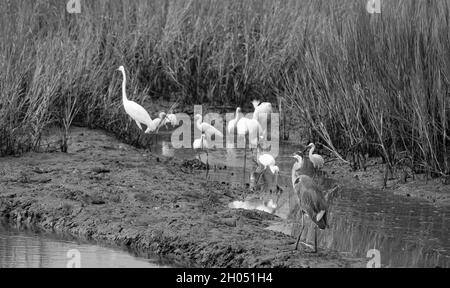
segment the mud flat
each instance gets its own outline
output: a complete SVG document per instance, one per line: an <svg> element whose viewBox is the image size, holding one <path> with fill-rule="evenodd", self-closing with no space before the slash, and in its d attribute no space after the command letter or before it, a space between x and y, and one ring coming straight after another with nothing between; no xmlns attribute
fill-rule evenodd
<svg viewBox="0 0 450 288"><path fill-rule="evenodd" d="M294 237L265 229L276 216L258 211L236 210L227 208L230 202L241 197L242 191L225 184L206 182L202 171L187 172L181 169L181 161L157 156L122 143L102 131L74 128L71 135L69 153L29 153L19 157L2 158L0 162L0 216L13 225L30 225L50 232L65 233L81 238L94 240L129 248L139 254L155 254L186 266L209 267L365 267L366 260L347 257L334 251L320 250L318 254L311 253L306 248L300 251L293 251Z"/></svg>
<svg viewBox="0 0 450 288"><path fill-rule="evenodd" d="M385 188L386 189L396 195L401 195L407 197L415 198L432 203L437 206L450 206L450 184L445 183L445 179L441 178L427 179L425 174L413 175L409 172L407 178L401 169L390 174ZM347 187L352 186L356 186L361 189L368 187L382 190L385 173L385 165L381 164L381 159L371 158L368 162L365 170L362 169L354 171L347 165L338 162L337 160L327 164L328 167L325 169L328 175Z"/></svg>

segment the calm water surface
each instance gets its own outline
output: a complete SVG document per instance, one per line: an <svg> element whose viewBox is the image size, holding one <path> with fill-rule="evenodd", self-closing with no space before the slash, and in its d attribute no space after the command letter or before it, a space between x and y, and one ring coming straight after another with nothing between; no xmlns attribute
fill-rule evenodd
<svg viewBox="0 0 450 288"><path fill-rule="evenodd" d="M0 223L0 268L64 268L79 255L80 262L79 263L81 268L145 268L168 267L155 260L136 257L124 251L91 244L81 243L79 241L65 240L60 237L29 231L19 230ZM74 250L79 252L79 254L73 254Z"/></svg>

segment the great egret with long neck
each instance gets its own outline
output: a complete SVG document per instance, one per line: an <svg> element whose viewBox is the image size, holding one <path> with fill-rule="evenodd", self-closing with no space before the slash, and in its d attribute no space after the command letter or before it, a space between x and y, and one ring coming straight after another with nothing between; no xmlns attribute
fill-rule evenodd
<svg viewBox="0 0 450 288"><path fill-rule="evenodd" d="M314 143L310 143L306 148L311 148L309 151L309 158L310 160L313 164L314 168L319 169L323 167L324 165L324 161L323 157L318 154L313 154L313 153L315 149L315 145Z"/></svg>
<svg viewBox="0 0 450 288"><path fill-rule="evenodd" d="M292 182L296 200L299 206L301 213L301 229L295 245L295 249L296 251L304 228L304 215L307 214L316 225L314 227L315 236L314 241L314 252L317 252L317 227L324 229L328 226L327 219L327 212L328 206L321 190L311 177L304 175L297 175L297 170L303 165L301 155L292 156L297 159L292 168Z"/></svg>
<svg viewBox="0 0 450 288"><path fill-rule="evenodd" d="M197 119L196 122L196 127L202 132L200 133L205 133L207 137L211 139L211 136L214 135L217 137L219 137L223 138L223 133L208 123L204 122L202 122L203 117L199 114L197 114L196 116L195 114L194 120Z"/></svg>
<svg viewBox="0 0 450 288"><path fill-rule="evenodd" d="M148 133L155 130L156 128L152 122L151 118L147 111L140 105L135 102L128 99L126 93L126 77L125 70L124 66L120 66L117 70L122 72L123 76L122 89L122 99L124 108L126 112L136 123L138 127L142 130L141 123L147 126L145 133Z"/></svg>

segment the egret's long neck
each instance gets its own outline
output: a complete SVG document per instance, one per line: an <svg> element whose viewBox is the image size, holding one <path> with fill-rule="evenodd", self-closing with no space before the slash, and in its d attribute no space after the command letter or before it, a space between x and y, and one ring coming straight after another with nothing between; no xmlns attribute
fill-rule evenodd
<svg viewBox="0 0 450 288"><path fill-rule="evenodd" d="M122 89L122 95L123 101L124 103L128 101L126 94L126 76L125 71L122 71L123 76Z"/></svg>
<svg viewBox="0 0 450 288"><path fill-rule="evenodd" d="M315 145L313 145L310 150L309 153L310 158L313 154L314 149L315 151Z"/></svg>
<svg viewBox="0 0 450 288"><path fill-rule="evenodd" d="M237 124L237 121L239 121L240 117L239 113L240 115L239 110L236 110L235 120Z"/></svg>

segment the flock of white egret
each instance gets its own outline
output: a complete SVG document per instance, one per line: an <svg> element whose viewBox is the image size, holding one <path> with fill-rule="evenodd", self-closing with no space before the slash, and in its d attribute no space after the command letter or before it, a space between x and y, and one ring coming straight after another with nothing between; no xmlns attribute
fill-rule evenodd
<svg viewBox="0 0 450 288"><path fill-rule="evenodd" d="M300 209L301 215L301 230L295 245L296 251L304 228L304 216L307 215L316 224L315 228L314 251L317 252L317 227L324 229L328 226L327 219L327 203L321 190L315 181L311 176L303 174L302 169L305 163L301 153L298 152L291 156L296 160L292 167L292 186L297 204ZM236 108L236 113L235 118L230 121L227 126L227 131L232 134L236 129L239 136L248 136L249 147L256 148L258 153L258 141L264 137L266 132L262 127L261 123L272 113L272 107L271 103L254 100L252 102L254 110L252 119L243 116L240 107ZM159 117L152 120L147 111L140 105L133 101L127 99L126 92L126 76L124 67L120 66L117 70L121 71L123 75L122 89L123 105L126 112L136 123L138 127L142 130L141 123L147 126L145 133L156 131L162 126L171 123L174 127L177 123L176 115L162 112L158 115ZM219 137L223 137L223 134L217 129L208 123L202 122L202 116L198 113L194 118L196 126L201 132L200 138L193 141L193 149L207 150L211 148L209 142L212 136ZM280 171L273 156L267 153L260 154L256 156L257 162L262 168L260 172L260 176L268 171L277 179ZM316 169L321 169L324 165L324 160L319 154L313 154L315 149L314 143L310 143L306 148L310 148L309 155L309 160ZM244 180L245 174L246 149L244 155ZM256 182L260 180L259 176Z"/></svg>

